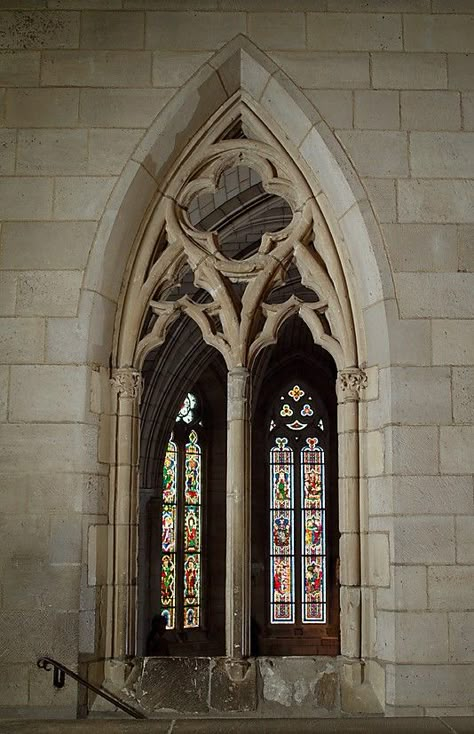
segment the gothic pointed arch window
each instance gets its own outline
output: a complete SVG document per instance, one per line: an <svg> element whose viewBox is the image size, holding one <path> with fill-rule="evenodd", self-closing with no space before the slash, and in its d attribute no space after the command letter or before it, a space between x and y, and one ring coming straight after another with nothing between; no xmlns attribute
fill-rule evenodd
<svg viewBox="0 0 474 734"><path fill-rule="evenodd" d="M167 444L164 458L160 521L161 525L161 537L159 557L160 571L160 613L167 619L167 629L179 631L201 629L203 620L202 582L203 578L203 509L204 487L203 454L203 428L198 399L193 393L188 393L178 411L173 430Z"/></svg>
<svg viewBox="0 0 474 734"><path fill-rule="evenodd" d="M285 380L281 375L289 365L277 365L267 375L267 383L259 398L254 420L255 435L254 452L265 460L254 461L253 478L254 494L253 521L255 528L253 543L253 585L254 653L266 655L319 654L336 655L339 651L339 592L337 576L339 545L337 489L337 464L336 411L334 385L331 378L312 364L295 360L295 368Z"/></svg>

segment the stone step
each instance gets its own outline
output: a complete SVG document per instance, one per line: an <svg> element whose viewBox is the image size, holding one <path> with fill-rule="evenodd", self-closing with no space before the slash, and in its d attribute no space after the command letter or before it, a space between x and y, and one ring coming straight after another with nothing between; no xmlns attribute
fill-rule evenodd
<svg viewBox="0 0 474 734"><path fill-rule="evenodd" d="M0 720L0 734L334 734L342 732L346 734L423 734L474 734L474 717L418 718L374 718L332 719L253 719L248 718L234 719L158 719L143 721L111 719L71 721Z"/></svg>

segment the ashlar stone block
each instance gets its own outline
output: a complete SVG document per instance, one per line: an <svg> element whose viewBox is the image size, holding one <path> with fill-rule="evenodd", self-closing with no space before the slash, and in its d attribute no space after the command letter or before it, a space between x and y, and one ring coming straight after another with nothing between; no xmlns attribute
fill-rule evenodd
<svg viewBox="0 0 474 734"><path fill-rule="evenodd" d="M474 426L442 426L440 430L440 464L441 472L452 474L461 474L474 473L474 453L472 450L474 443Z"/></svg>
<svg viewBox="0 0 474 734"><path fill-rule="evenodd" d="M388 704L411 706L435 706L446 705L469 706L472 701L472 678L474 674L474 666L463 666L436 664L437 665L424 664L420 665L387 666L387 673L391 682L388 692Z"/></svg>
<svg viewBox="0 0 474 734"><path fill-rule="evenodd" d="M396 610L403 611L426 610L428 606L427 585L427 570L425 566L407 566L395 565L391 567L392 585L389 589L381 588L377 590L377 607L381 610Z"/></svg>
<svg viewBox="0 0 474 734"><path fill-rule="evenodd" d="M474 93L470 92L466 92L461 95L461 100L463 113L464 127L465 130L474 130Z"/></svg>
<svg viewBox="0 0 474 734"><path fill-rule="evenodd" d="M275 52L270 55L275 61L292 79L299 87L311 89L340 89L365 88L370 87L369 62L369 57L368 53L304 52Z"/></svg>
<svg viewBox="0 0 474 734"><path fill-rule="evenodd" d="M8 366L4 365L0 365L0 421L6 421L8 408L8 397L9 375L9 370Z"/></svg>
<svg viewBox="0 0 474 734"><path fill-rule="evenodd" d="M402 129L426 131L449 130L459 130L461 126L461 117L460 96L458 92L452 91L402 91L400 100L401 108L401 121Z"/></svg>
<svg viewBox="0 0 474 734"><path fill-rule="evenodd" d="M33 12L24 12L4 11L0 12L0 25L4 30L0 38L0 47L12 49L39 48L74 48L78 46L80 17L78 13L49 11L45 12L37 10Z"/></svg>
<svg viewBox="0 0 474 734"><path fill-rule="evenodd" d="M453 225L405 224L384 224L383 232L393 270L399 272L458 272L458 239L457 228Z"/></svg>
<svg viewBox="0 0 474 734"><path fill-rule="evenodd" d="M140 49L144 47L145 14L141 12L129 12L125 11L115 12L86 11L82 13L80 47L86 49Z"/></svg>
<svg viewBox="0 0 474 734"><path fill-rule="evenodd" d="M457 52L468 53L474 51L474 14L466 15L457 14L449 16L441 15L407 15L405 19L404 32L404 45L406 50L411 51L426 52L430 51Z"/></svg>
<svg viewBox="0 0 474 734"><path fill-rule="evenodd" d="M367 192L368 198L376 216L379 222L395 222L397 218L397 203L396 182L392 179L369 178L363 178L363 184Z"/></svg>
<svg viewBox="0 0 474 734"><path fill-rule="evenodd" d="M79 270L85 267L96 228L95 222L72 222L5 222L2 227L0 241L0 267L7 270L58 270L75 269Z"/></svg>
<svg viewBox="0 0 474 734"><path fill-rule="evenodd" d="M170 98L175 90L163 89L81 89L80 94L80 120L83 125L94 127L114 127L123 128L127 127L138 128L148 127Z"/></svg>
<svg viewBox="0 0 474 734"><path fill-rule="evenodd" d="M449 89L468 90L474 89L474 54L450 53L448 55Z"/></svg>
<svg viewBox="0 0 474 734"><path fill-rule="evenodd" d="M453 409L454 421L457 423L474 423L474 367L455 367L452 371Z"/></svg>
<svg viewBox="0 0 474 734"><path fill-rule="evenodd" d="M58 220L99 220L102 214L115 182L116 178L106 177L94 177L76 176L74 177L61 177L60 184L56 188L54 206L54 218Z"/></svg>
<svg viewBox="0 0 474 734"><path fill-rule="evenodd" d="M385 471L390 474L413 475L424 475L437 474L439 462L438 431L437 427L421 426L392 426L385 429L386 436L385 447Z"/></svg>
<svg viewBox="0 0 474 734"><path fill-rule="evenodd" d="M0 218L4 220L47 220L51 219L53 192L53 180L45 178L39 180L33 177L1 177L0 182Z"/></svg>
<svg viewBox="0 0 474 734"><path fill-rule="evenodd" d="M393 504L395 513L403 515L417 514L421 515L438 514L474 514L474 501L472 489L472 478L468 476L444 476L400 476L393 479Z"/></svg>
<svg viewBox="0 0 474 734"><path fill-rule="evenodd" d="M77 124L79 103L79 90L71 89L36 89L8 89L6 97L6 111L5 116L7 124L17 127L31 128L46 127L71 127Z"/></svg>
<svg viewBox="0 0 474 734"><path fill-rule="evenodd" d="M40 53L36 51L0 51L0 86L5 87L21 87L38 86L40 74Z"/></svg>
<svg viewBox="0 0 474 734"><path fill-rule="evenodd" d="M35 472L41 465L43 472L63 472L96 473L99 468L97 464L97 426L84 424L0 424L0 458L3 463L3 472L12 474L16 473Z"/></svg>
<svg viewBox="0 0 474 734"><path fill-rule="evenodd" d="M456 517L456 542L457 562L461 564L470 564L474 565L474 515L470 515L472 516Z"/></svg>
<svg viewBox="0 0 474 734"><path fill-rule="evenodd" d="M434 566L428 569L428 595L430 608L449 611L465 610L474 608L474 566L464 566L445 565L441 566Z"/></svg>
<svg viewBox="0 0 474 734"><path fill-rule="evenodd" d="M17 275L14 273L10 273L0 272L0 316L13 316L15 312L17 285Z"/></svg>
<svg viewBox="0 0 474 734"><path fill-rule="evenodd" d="M395 563L406 564L455 563L455 550L454 517L433 516L395 517L394 522L392 559Z"/></svg>
<svg viewBox="0 0 474 734"><path fill-rule="evenodd" d="M249 13L248 18L248 28L249 36L261 49L304 49L306 46L306 32L305 17L304 13L268 12L261 12L257 13Z"/></svg>
<svg viewBox="0 0 474 734"><path fill-rule="evenodd" d="M89 157L87 169L88 173L94 175L118 175L133 152L143 133L142 130L96 129L91 129L89 132Z"/></svg>
<svg viewBox="0 0 474 734"><path fill-rule="evenodd" d="M437 178L474 178L474 133L462 132L457 133L449 132L430 133L420 132L413 132L410 137L410 158L412 174L416 177Z"/></svg>
<svg viewBox="0 0 474 734"><path fill-rule="evenodd" d="M398 209L400 222L409 222L454 223L465 224L474 223L474 182L457 180L439 180L433 181L421 179L405 180L398 181L399 199Z"/></svg>
<svg viewBox="0 0 474 734"><path fill-rule="evenodd" d="M473 322L468 320L443 319L432 321L433 343L433 364L469 365L474 362L474 326Z"/></svg>
<svg viewBox="0 0 474 734"><path fill-rule="evenodd" d="M421 54L417 55L393 52L372 53L372 75L373 87L377 89L447 89L447 79L446 58L444 54Z"/></svg>
<svg viewBox="0 0 474 734"><path fill-rule="evenodd" d="M470 318L474 312L474 273L397 273L395 277L396 290L399 298L400 312L402 318L440 318L455 319Z"/></svg>
<svg viewBox="0 0 474 734"><path fill-rule="evenodd" d="M408 141L406 133L374 130L370 131L339 131L337 134L359 174L363 177L395 178L408 176Z"/></svg>
<svg viewBox="0 0 474 734"><path fill-rule="evenodd" d="M31 130L19 131L17 153L17 173L25 175L57 175L80 174L86 172L87 158L87 130L48 130Z"/></svg>
<svg viewBox="0 0 474 734"><path fill-rule="evenodd" d="M16 148L17 134L16 130L10 129L2 129L0 132L0 175L9 175L13 174L15 170Z"/></svg>
<svg viewBox="0 0 474 734"><path fill-rule="evenodd" d="M42 365L28 366L11 367L10 394L10 416L12 421L42 422L83 421L87 413L88 385L88 367L76 366Z"/></svg>
<svg viewBox="0 0 474 734"><path fill-rule="evenodd" d="M28 665L17 664L13 665L2 665L0 668L0 675L2 679L2 686L0 690L0 706L26 706L28 703Z"/></svg>
<svg viewBox="0 0 474 734"><path fill-rule="evenodd" d="M380 657L391 662L419 664L440 663L448 663L448 616L444 613L422 612L397 612L393 613L379 612L377 616L377 650ZM394 634L386 636L382 633L390 624L394 624Z"/></svg>
<svg viewBox="0 0 474 734"><path fill-rule="evenodd" d="M474 611L468 612L453 612L448 614L449 622L449 643L450 661L460 663L474 663Z"/></svg>
<svg viewBox="0 0 474 734"><path fill-rule="evenodd" d="M197 12L180 13L163 11L147 13L145 47L153 49L170 49L195 50L208 49L214 51L238 34L246 32L246 17L244 13L218 12L209 13Z"/></svg>
<svg viewBox="0 0 474 734"><path fill-rule="evenodd" d="M362 51L381 50L394 51L402 49L402 33L400 16L387 14L359 13L353 12L349 13L308 13L308 47L322 51L334 50L345 51Z"/></svg>
<svg viewBox="0 0 474 734"><path fill-rule="evenodd" d="M44 51L42 58L41 83L46 86L133 87L149 87L151 83L151 53L147 51L99 50L95 51L79 50L58 51Z"/></svg>
<svg viewBox="0 0 474 734"><path fill-rule="evenodd" d="M398 130L400 126L399 94L395 91L363 90L356 90L354 94L354 124L355 128L381 130Z"/></svg>
<svg viewBox="0 0 474 734"><path fill-rule="evenodd" d="M349 90L315 90L305 89L305 94L313 103L326 123L332 128L343 129L348 129L353 127L353 111L352 92Z"/></svg>
<svg viewBox="0 0 474 734"><path fill-rule="evenodd" d="M45 329L44 320L37 318L16 318L4 318L0 319L0 361L5 364L19 364L40 363L44 361L44 349Z"/></svg>
<svg viewBox="0 0 474 734"><path fill-rule="evenodd" d="M80 271L34 271L20 273L18 280L18 289L16 305L16 313L21 316L75 316L77 312L82 276Z"/></svg>

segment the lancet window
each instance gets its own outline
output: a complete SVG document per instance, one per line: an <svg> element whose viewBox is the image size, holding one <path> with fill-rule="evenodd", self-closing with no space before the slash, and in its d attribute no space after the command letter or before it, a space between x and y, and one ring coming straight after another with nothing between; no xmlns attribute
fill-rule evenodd
<svg viewBox="0 0 474 734"><path fill-rule="evenodd" d="M168 442L164 458L161 517L160 594L161 614L166 617L168 629L182 630L200 628L202 621L202 581L203 491L203 456L200 436L202 429L199 418L198 402L194 394L189 393L185 398L177 414L174 431Z"/></svg>
<svg viewBox="0 0 474 734"><path fill-rule="evenodd" d="M299 385L295 383L287 389L276 402L269 430L271 446L269 454L270 570L269 577L270 595L269 624L323 624L327 621L326 594L325 452L324 420L316 400Z"/></svg>

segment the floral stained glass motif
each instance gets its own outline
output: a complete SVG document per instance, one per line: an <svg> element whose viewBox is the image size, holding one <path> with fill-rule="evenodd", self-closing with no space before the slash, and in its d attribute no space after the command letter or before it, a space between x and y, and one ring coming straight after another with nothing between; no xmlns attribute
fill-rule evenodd
<svg viewBox="0 0 474 734"><path fill-rule="evenodd" d="M324 451L318 444L318 439L314 437L306 438L306 445L302 448L300 457L301 467L301 525L304 530L302 534L302 556L303 560L302 569L302 621L306 623L326 623L326 566L325 543L325 474Z"/></svg>
<svg viewBox="0 0 474 734"><path fill-rule="evenodd" d="M191 628L198 627L200 623L200 589L201 565L201 502L202 498L201 471L201 452L196 431L192 430L189 435L189 439L185 447L185 459L184 516L184 585L183 624L185 628Z"/></svg>
<svg viewBox="0 0 474 734"><path fill-rule="evenodd" d="M288 438L276 438L274 446L271 450L270 484L271 526L270 550L271 566L270 592L271 598L271 623L293 623L295 616L294 543L294 468L293 450L288 446Z"/></svg>
<svg viewBox="0 0 474 734"><path fill-rule="evenodd" d="M176 526L177 494L177 446L171 438L167 446L163 468L163 490L162 494L163 500L161 540L161 614L166 617L168 628L175 628L176 596Z"/></svg>

